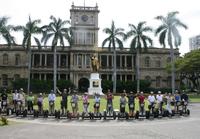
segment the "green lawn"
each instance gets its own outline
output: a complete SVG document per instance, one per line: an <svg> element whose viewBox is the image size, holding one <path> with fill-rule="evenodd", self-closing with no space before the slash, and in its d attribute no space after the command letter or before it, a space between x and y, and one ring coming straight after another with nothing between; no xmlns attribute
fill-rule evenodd
<svg viewBox="0 0 200 139"><path fill-rule="evenodd" d="M189 95L190 102L199 102L200 104L200 95L192 94L193 95Z"/></svg>

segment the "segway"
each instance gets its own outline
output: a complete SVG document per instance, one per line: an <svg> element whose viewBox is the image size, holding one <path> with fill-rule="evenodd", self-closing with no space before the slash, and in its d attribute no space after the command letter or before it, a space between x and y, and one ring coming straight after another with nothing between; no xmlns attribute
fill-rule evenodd
<svg viewBox="0 0 200 139"><path fill-rule="evenodd" d="M188 102L186 101L182 101L182 105L181 116L189 116L190 114L190 110L186 107L188 106Z"/></svg>
<svg viewBox="0 0 200 139"><path fill-rule="evenodd" d="M109 103L107 104L107 108L108 109L104 110L103 114L104 120L108 119L112 119L115 120L116 118L116 112L114 111L111 103Z"/></svg>
<svg viewBox="0 0 200 139"><path fill-rule="evenodd" d="M128 120L129 119L129 115L128 114L125 110L125 106L127 106L123 103L121 103L120 106L120 112L118 114L118 119L124 119Z"/></svg>
<svg viewBox="0 0 200 139"><path fill-rule="evenodd" d="M83 121L85 119L90 119L91 121L92 117L92 113L85 111L83 111L81 115ZM84 109L87 109L89 107L89 103L84 103L83 105Z"/></svg>
<svg viewBox="0 0 200 139"><path fill-rule="evenodd" d="M100 104L101 103L97 102L94 104L94 109L95 109L94 113L91 113L92 120L93 119L97 119L101 120L102 116L103 115L99 112Z"/></svg>
<svg viewBox="0 0 200 139"><path fill-rule="evenodd" d="M180 105L181 107L181 103L182 102L179 101L175 102L176 106L175 104L175 108L176 109L172 110L172 116L181 116L182 114L182 110L179 109Z"/></svg>
<svg viewBox="0 0 200 139"><path fill-rule="evenodd" d="M71 102L72 112L67 111L67 118L71 120L72 119L79 119L80 115L76 110L76 106L77 104L73 102Z"/></svg>
<svg viewBox="0 0 200 139"><path fill-rule="evenodd" d="M135 104L134 103L130 103L129 106L129 115L128 113L129 119L131 119L135 118L135 112L134 114Z"/></svg>
<svg viewBox="0 0 200 139"><path fill-rule="evenodd" d="M140 111L136 111L135 118L136 119L145 119L147 111L146 113L144 108L145 104L143 101L143 103L140 104Z"/></svg>
<svg viewBox="0 0 200 139"><path fill-rule="evenodd" d="M158 103L158 108L155 108L154 115L155 118L162 118L164 114L163 103L164 102L158 102L157 105Z"/></svg>
<svg viewBox="0 0 200 139"><path fill-rule="evenodd" d="M155 107L155 102L152 102L154 103L150 103L152 104L148 106L149 110L149 111L146 112L146 119L154 119L156 116L156 112L154 111Z"/></svg>

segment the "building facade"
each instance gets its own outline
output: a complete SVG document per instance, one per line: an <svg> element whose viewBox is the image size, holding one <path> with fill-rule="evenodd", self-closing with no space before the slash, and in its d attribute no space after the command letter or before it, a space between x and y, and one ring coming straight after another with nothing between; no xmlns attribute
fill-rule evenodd
<svg viewBox="0 0 200 139"><path fill-rule="evenodd" d="M196 35L198 36L192 37L189 39L189 43L190 51L193 50L200 49L200 35Z"/></svg>
<svg viewBox="0 0 200 139"><path fill-rule="evenodd" d="M61 47L57 47L57 79L70 80L75 84L77 88L81 86L81 82L89 82L90 73L92 72L91 63L91 56L95 54L98 58L100 62L100 67L99 72L102 80L112 80L113 68L113 52L105 48L98 47L98 12L99 14L98 6L93 7L89 7L77 6L72 5L72 7L70 11L71 15L71 27L73 32L74 38L74 42L72 46ZM167 88L171 87L171 74L167 73L165 69L166 64L170 62L170 50L162 48L156 48L150 47L147 52L142 52L140 56L141 65L140 66L140 78L151 81L151 86L157 88ZM19 45L8 48L8 46L2 45L0 47L0 87L11 87L11 81L20 78L27 78L28 62L28 56L26 52L23 47ZM31 63L31 79L49 80L53 80L53 53L51 47L44 47L39 51L36 46L32 46ZM117 50L117 80L124 80L122 81L132 80L132 81L136 79L136 71L135 73L136 65L136 52L130 52L129 49L124 49L122 50ZM174 50L176 57L180 56L178 50Z"/></svg>

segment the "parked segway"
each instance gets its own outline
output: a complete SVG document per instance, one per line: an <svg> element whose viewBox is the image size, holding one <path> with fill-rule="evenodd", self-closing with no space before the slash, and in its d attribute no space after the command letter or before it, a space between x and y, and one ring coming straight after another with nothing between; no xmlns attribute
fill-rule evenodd
<svg viewBox="0 0 200 139"><path fill-rule="evenodd" d="M126 103L125 93L124 92L121 96L120 101L120 112L118 114L118 119L127 119L128 121L129 118L128 113L125 111Z"/></svg>

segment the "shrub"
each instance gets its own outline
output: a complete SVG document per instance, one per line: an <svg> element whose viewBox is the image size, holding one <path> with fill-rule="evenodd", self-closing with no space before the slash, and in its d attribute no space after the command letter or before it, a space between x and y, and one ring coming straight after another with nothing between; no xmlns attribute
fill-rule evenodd
<svg viewBox="0 0 200 139"><path fill-rule="evenodd" d="M8 125L8 119L7 118L2 116L1 118L2 124L3 125Z"/></svg>

